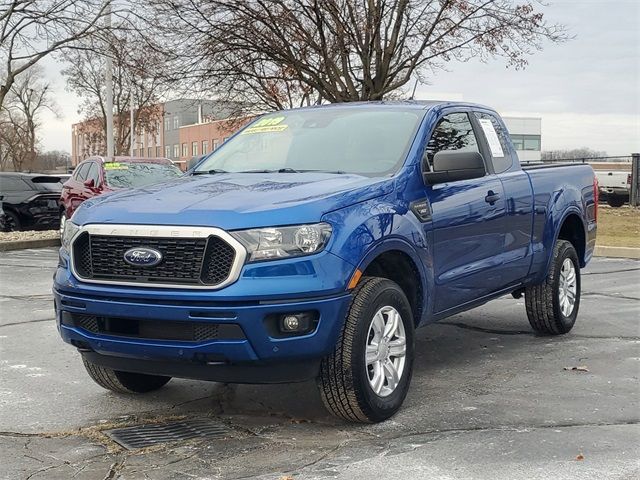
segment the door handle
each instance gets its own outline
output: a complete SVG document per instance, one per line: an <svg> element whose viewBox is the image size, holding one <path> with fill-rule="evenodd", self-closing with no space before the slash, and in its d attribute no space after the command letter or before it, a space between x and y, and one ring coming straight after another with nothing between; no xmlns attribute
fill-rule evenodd
<svg viewBox="0 0 640 480"><path fill-rule="evenodd" d="M500 196L500 195L495 193L491 190L490 190L485 197L485 202L489 203L490 205L494 205L497 200L499 200Z"/></svg>

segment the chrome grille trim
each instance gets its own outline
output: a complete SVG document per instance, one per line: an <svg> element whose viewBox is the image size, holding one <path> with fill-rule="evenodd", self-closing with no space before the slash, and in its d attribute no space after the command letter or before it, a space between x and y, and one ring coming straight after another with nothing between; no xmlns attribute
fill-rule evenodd
<svg viewBox="0 0 640 480"><path fill-rule="evenodd" d="M218 290L227 286L238 280L247 255L245 247L225 230L213 227L162 226L152 225L93 224L89 224L80 227L70 243L69 262L71 271L76 278L83 282L98 284L130 286L152 288L176 288L190 290ZM74 265L74 245L77 239L85 232L90 235L135 237L182 238L206 238L210 236L217 236L230 245L236 252L235 260L226 279L217 285L191 285L156 282L152 284L132 281L122 281L100 280L82 277L77 272Z"/></svg>

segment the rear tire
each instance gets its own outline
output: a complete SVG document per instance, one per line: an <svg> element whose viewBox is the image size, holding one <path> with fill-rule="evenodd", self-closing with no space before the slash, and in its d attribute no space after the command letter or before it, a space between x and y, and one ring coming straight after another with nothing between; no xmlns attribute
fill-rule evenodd
<svg viewBox="0 0 640 480"><path fill-rule="evenodd" d="M625 202L625 198L620 196L608 196L607 201L608 205L615 208L621 207L623 206Z"/></svg>
<svg viewBox="0 0 640 480"><path fill-rule="evenodd" d="M563 240L558 240L555 246L548 275L542 284L525 288L525 300L527 315L532 328L539 334L550 335L564 334L570 331L574 326L579 309L581 284L579 260L575 249L570 242Z"/></svg>
<svg viewBox="0 0 640 480"><path fill-rule="evenodd" d="M91 363L83 358L83 363L87 372L94 382L106 389L114 392L130 394L145 393L157 390L164 386L172 377L150 375L137 373L118 371Z"/></svg>
<svg viewBox="0 0 640 480"><path fill-rule="evenodd" d="M369 277L361 280L355 291L342 331L333 352L322 361L318 383L323 402L329 411L339 417L349 421L364 423L380 422L394 415L401 407L409 388L412 372L414 345L414 322L410 305L405 295L398 285L384 278Z"/></svg>

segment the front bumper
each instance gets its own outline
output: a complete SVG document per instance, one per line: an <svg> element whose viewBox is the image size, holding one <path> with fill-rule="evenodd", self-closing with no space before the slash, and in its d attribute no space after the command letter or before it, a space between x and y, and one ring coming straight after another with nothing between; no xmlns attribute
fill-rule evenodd
<svg viewBox="0 0 640 480"><path fill-rule="evenodd" d="M236 283L218 291L205 292L201 291L96 285L80 282L72 275L63 257L54 277L54 295L58 328L64 341L78 347L89 360L107 366L147 373L239 383L279 382L302 380L310 376L310 372L317 368L318 360L330 353L337 342L351 297L344 287L353 270L352 266L334 255L327 253L295 261L245 265L240 278ZM63 313L145 320L156 322L204 322L237 324L241 327L245 338L197 341L158 340L97 333L62 323ZM318 313L318 324L311 333L276 339L265 326L265 316L297 312L313 311ZM302 368L288 373L292 364L297 364Z"/></svg>

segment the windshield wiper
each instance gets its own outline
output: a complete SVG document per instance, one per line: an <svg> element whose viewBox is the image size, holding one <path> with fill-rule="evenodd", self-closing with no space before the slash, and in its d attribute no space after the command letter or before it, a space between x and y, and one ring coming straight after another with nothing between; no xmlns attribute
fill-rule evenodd
<svg viewBox="0 0 640 480"><path fill-rule="evenodd" d="M237 173L298 173L301 171L290 168L286 167L288 168L272 169L261 169L251 170L241 171Z"/></svg>
<svg viewBox="0 0 640 480"><path fill-rule="evenodd" d="M309 170L298 170L298 172L303 173L309 172L316 173L320 173L339 174L346 174L347 172L339 170L332 171L332 170L311 169L307 169Z"/></svg>
<svg viewBox="0 0 640 480"><path fill-rule="evenodd" d="M322 170L316 169L312 169L298 170L288 167L277 169L262 169L248 170L236 172L229 172L225 170L217 169L195 171L191 174L196 175L215 174L232 173L305 173L314 172L319 173L342 174L346 174L346 172L337 170L337 171Z"/></svg>
<svg viewBox="0 0 640 480"><path fill-rule="evenodd" d="M215 174L217 174L230 173L226 171L219 169L209 169L211 170L207 170L195 171L191 174L196 175Z"/></svg>

